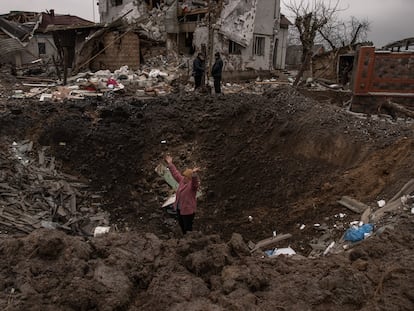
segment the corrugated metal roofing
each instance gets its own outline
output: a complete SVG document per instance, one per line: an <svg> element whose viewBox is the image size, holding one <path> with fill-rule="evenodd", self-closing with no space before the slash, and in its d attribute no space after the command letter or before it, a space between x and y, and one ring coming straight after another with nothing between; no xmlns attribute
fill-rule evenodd
<svg viewBox="0 0 414 311"><path fill-rule="evenodd" d="M0 55L5 55L18 52L19 51L21 51L25 49L25 46L21 44L21 42L16 39L12 38L8 38L10 39L6 39L0 40Z"/></svg>
<svg viewBox="0 0 414 311"><path fill-rule="evenodd" d="M13 36L20 39L21 40L30 34L33 29L33 25L28 25L22 24L7 20L7 19L0 17L0 29L1 29L9 35Z"/></svg>

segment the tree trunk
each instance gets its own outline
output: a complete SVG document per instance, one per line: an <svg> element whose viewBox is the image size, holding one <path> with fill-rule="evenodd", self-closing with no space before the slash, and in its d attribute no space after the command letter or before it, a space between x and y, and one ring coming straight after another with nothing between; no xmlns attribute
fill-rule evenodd
<svg viewBox="0 0 414 311"><path fill-rule="evenodd" d="M310 50L309 52L307 52L301 67L299 71L293 84L294 87L296 87L299 83L305 71L308 67L310 62L311 56L312 54Z"/></svg>

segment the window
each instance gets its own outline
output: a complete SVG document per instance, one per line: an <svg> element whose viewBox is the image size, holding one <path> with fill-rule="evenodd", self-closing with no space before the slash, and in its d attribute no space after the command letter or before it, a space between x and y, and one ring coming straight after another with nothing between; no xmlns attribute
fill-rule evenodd
<svg viewBox="0 0 414 311"><path fill-rule="evenodd" d="M229 54L233 54L234 56L234 54L239 55L241 54L241 49L242 49L241 45L237 44L237 43L230 40L229 41Z"/></svg>
<svg viewBox="0 0 414 311"><path fill-rule="evenodd" d="M43 55L46 54L46 44L43 42L39 42L38 45L38 49L39 55Z"/></svg>
<svg viewBox="0 0 414 311"><path fill-rule="evenodd" d="M265 48L265 37L261 36L254 36L253 54L254 55L260 56L264 56Z"/></svg>
<svg viewBox="0 0 414 311"><path fill-rule="evenodd" d="M111 5L112 7L119 6L123 4L123 1L121 0L111 0Z"/></svg>
<svg viewBox="0 0 414 311"><path fill-rule="evenodd" d="M145 0L145 2L148 6L149 9L151 9L155 8L160 7L161 1L162 0Z"/></svg>

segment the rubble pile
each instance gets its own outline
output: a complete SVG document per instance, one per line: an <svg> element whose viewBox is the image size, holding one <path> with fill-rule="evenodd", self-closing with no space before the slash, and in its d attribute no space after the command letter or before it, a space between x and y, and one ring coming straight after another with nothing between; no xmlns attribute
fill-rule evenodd
<svg viewBox="0 0 414 311"><path fill-rule="evenodd" d="M197 0L183 0L179 5L179 9L181 9L183 13L184 12L185 12L200 8L207 8L208 4L207 1Z"/></svg>
<svg viewBox="0 0 414 311"><path fill-rule="evenodd" d="M169 7L169 6L163 4L158 8L154 8L148 12L144 22L139 22L137 26L138 26L139 32L143 37L159 42L166 42L165 21L165 14Z"/></svg>
<svg viewBox="0 0 414 311"><path fill-rule="evenodd" d="M13 142L8 153L0 152L0 227L4 233L29 233L39 228L60 229L70 233L81 235L92 235L96 226L108 225L109 216L100 209L102 199L101 195L89 193L87 183L81 182L77 177L67 174L58 171L57 164L53 156L48 156L48 147L42 147L38 152L38 156L36 160L31 157L35 154L32 141Z"/></svg>
<svg viewBox="0 0 414 311"><path fill-rule="evenodd" d="M106 70L101 70L94 73L88 72L79 74L68 79L68 86L59 85L59 81L52 83L22 83L23 87L30 88L26 91L16 88L11 95L12 99L36 98L42 101L61 101L65 99L84 99L90 97L108 97L112 96L117 92L122 92L125 88L125 86L129 86L129 89L136 91L136 95L151 96L159 96L167 94L171 92L173 88L171 85L178 77L176 73L176 69L170 66L163 70L157 69L152 69L148 66L140 70L134 71L129 70L127 65L113 72Z"/></svg>

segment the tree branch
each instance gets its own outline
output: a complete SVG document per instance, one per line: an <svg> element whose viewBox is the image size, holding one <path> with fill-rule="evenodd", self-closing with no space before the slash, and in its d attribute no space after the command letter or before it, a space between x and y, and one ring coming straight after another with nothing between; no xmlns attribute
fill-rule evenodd
<svg viewBox="0 0 414 311"><path fill-rule="evenodd" d="M350 43L350 45L353 45L356 41L358 37L359 33L363 26L362 24L359 24Z"/></svg>
<svg viewBox="0 0 414 311"><path fill-rule="evenodd" d="M332 50L336 49L336 47L332 41L330 40L328 36L326 36L319 28L318 32L322 37L325 41L327 41L330 46L332 49Z"/></svg>

